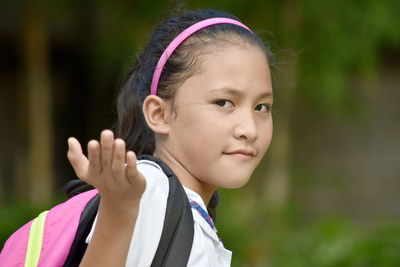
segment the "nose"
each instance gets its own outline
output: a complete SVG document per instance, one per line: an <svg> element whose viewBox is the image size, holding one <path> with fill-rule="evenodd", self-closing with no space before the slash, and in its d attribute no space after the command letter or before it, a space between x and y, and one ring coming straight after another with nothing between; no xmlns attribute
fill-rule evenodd
<svg viewBox="0 0 400 267"><path fill-rule="evenodd" d="M237 122L236 126L234 130L234 134L235 138L239 139L243 139L251 142L252 141L256 140L258 136L258 129L255 116L254 115L252 111L244 112L243 110L241 113L242 115L237 117Z"/></svg>

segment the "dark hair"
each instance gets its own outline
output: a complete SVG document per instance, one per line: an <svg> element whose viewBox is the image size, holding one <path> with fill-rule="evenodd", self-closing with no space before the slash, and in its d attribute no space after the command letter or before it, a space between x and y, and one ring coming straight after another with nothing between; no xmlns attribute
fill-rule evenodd
<svg viewBox="0 0 400 267"><path fill-rule="evenodd" d="M137 154L153 154L155 150L155 136L146 124L142 110L143 100L149 95L152 78L156 64L164 50L177 35L190 26L198 22L209 18L218 17L231 18L240 21L237 17L223 11L210 9L203 9L192 11L186 11L171 17L162 23L153 33L148 44L137 57L120 91L117 104L118 123L117 130L117 136L125 140L127 149L132 150ZM260 48L265 54L267 58L271 59L271 54L262 41L257 35L237 25L225 24L217 24L203 29L195 33L181 44L170 57L163 70L159 82L157 95L162 98L173 100L176 89L188 78L195 73L200 64L201 56L207 52L207 48L212 45L229 43L237 45L247 44ZM215 218L215 213L214 209L218 201L216 193L209 205L211 215Z"/></svg>

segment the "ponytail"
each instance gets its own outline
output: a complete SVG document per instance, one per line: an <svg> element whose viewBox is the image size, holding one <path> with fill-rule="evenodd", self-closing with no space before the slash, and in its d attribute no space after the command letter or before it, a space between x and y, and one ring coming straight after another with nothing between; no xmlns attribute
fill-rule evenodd
<svg viewBox="0 0 400 267"><path fill-rule="evenodd" d="M126 149L134 151L137 155L144 154L152 155L155 150L155 141L154 134L147 125L142 110L142 104L145 97L140 95L140 91L134 89L139 86L138 78L138 74L140 70L139 66L139 62L137 62L129 73L128 78L122 88L117 101L118 124L117 131L117 136L126 142Z"/></svg>

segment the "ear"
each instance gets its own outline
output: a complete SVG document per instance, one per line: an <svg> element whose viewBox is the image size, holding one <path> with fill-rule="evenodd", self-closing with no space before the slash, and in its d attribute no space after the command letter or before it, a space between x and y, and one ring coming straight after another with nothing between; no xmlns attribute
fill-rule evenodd
<svg viewBox="0 0 400 267"><path fill-rule="evenodd" d="M148 95L145 99L143 103L143 107L142 107L146 122L152 131L157 134L169 134L169 126L168 122L170 117L170 111L171 113L170 105L167 101L155 95Z"/></svg>

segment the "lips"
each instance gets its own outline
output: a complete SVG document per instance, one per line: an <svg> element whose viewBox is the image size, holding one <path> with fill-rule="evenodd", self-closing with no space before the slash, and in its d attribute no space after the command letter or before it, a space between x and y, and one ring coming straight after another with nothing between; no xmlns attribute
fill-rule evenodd
<svg viewBox="0 0 400 267"><path fill-rule="evenodd" d="M246 158L251 158L255 156L256 155L255 151L248 149L237 149L239 150L228 151L230 152L226 152L223 154L230 155Z"/></svg>

